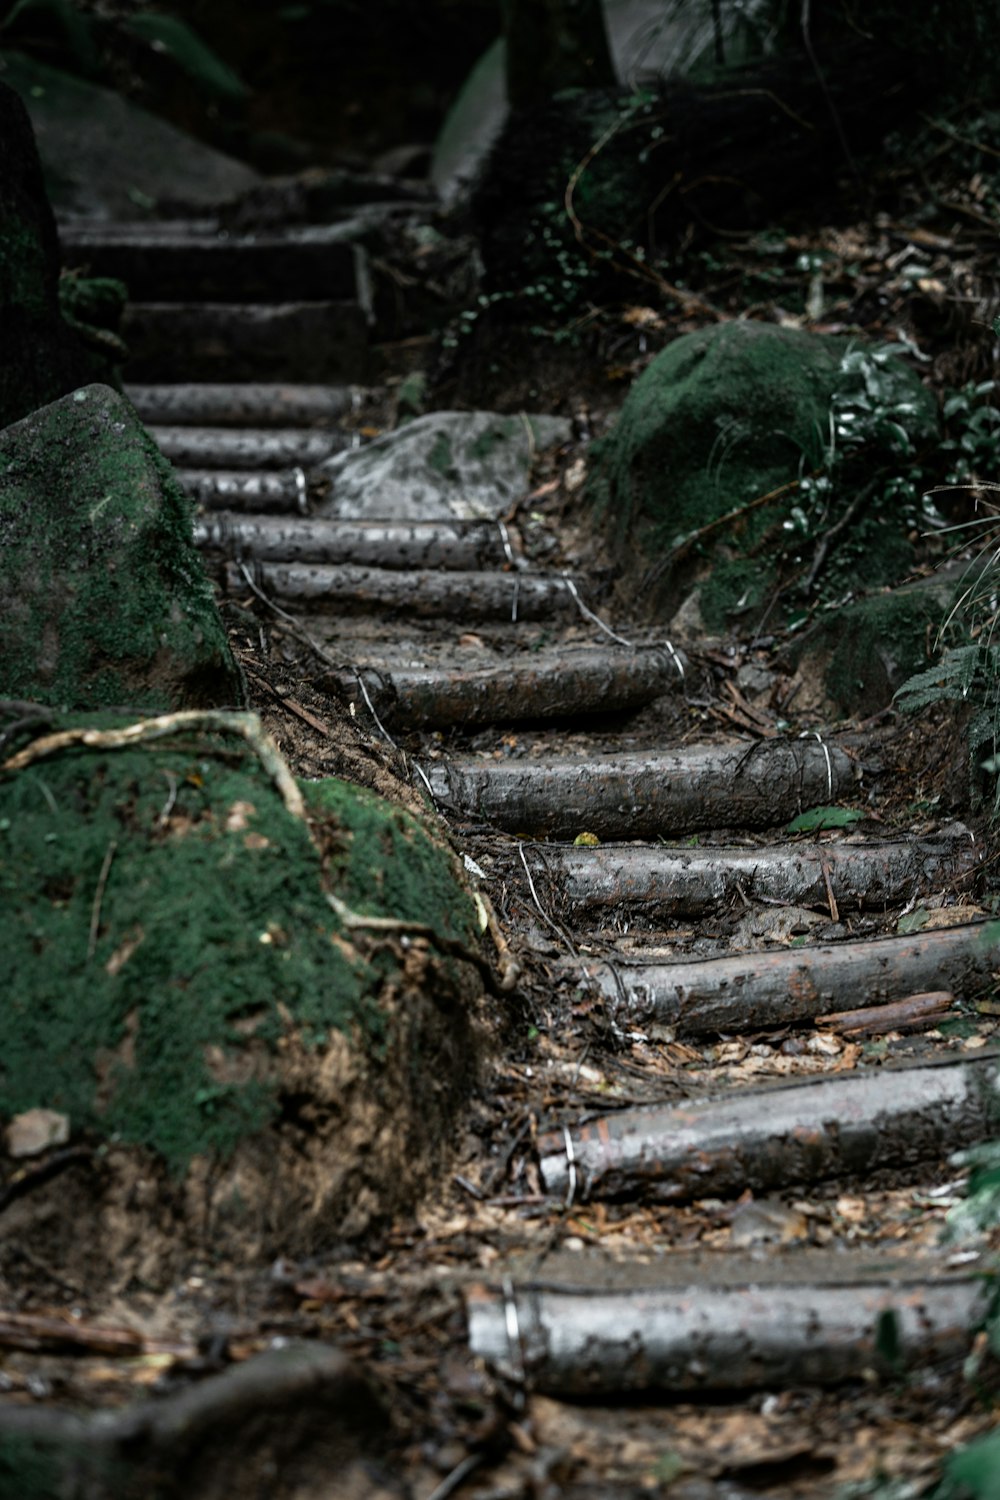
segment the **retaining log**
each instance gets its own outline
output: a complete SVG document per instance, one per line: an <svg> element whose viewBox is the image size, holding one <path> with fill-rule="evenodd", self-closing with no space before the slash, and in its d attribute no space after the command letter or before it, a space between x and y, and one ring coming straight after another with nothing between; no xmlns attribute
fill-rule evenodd
<svg viewBox="0 0 1000 1500"><path fill-rule="evenodd" d="M405 571L347 566L265 563L255 566L255 581L268 595L295 605L346 613L366 613L380 611L426 618L450 618L471 623L486 620L545 619L576 610L576 604L561 576L519 573L411 570ZM238 592L246 586L239 569L230 566L226 573L227 587Z"/></svg>
<svg viewBox="0 0 1000 1500"><path fill-rule="evenodd" d="M505 560L505 539L496 523L487 521L377 522L329 520L317 517L297 521L269 515L220 515L195 525L195 544L219 550L231 556L251 556L260 561L277 561L316 564L352 564L397 570L438 568L473 571L489 565L502 566Z"/></svg>
<svg viewBox="0 0 1000 1500"><path fill-rule="evenodd" d="M617 1024L641 1028L654 1036L690 1036L759 1031L807 1022L827 1012L859 1009L922 992L947 990L964 999L990 987L1000 959L1000 927L993 923L975 923L906 935L732 955L711 959L648 964L619 959L565 964L566 973L581 973L602 993Z"/></svg>
<svg viewBox="0 0 1000 1500"><path fill-rule="evenodd" d="M786 822L807 807L839 799L854 789L855 771L850 757L833 743L810 739L693 746L665 753L634 753L587 758L554 757L538 762L511 759L497 762L465 757L424 764L422 768L438 804L463 816L479 817L501 828L528 836L572 839L585 830L603 839L673 837L705 829L737 826L763 828Z"/></svg>
<svg viewBox="0 0 1000 1500"><path fill-rule="evenodd" d="M334 424L351 406L350 387L283 383L193 383L148 385L126 384L125 393L146 425L177 425L251 427L321 426Z"/></svg>
<svg viewBox="0 0 1000 1500"><path fill-rule="evenodd" d="M225 427L202 427L179 425L152 427L151 435L166 458L180 467L237 470L311 469L348 444L347 434L289 428L279 429L235 430Z"/></svg>
<svg viewBox="0 0 1000 1500"><path fill-rule="evenodd" d="M286 471L271 471L176 470L176 476L185 492L200 506L208 510L245 508L254 512L264 508L275 513L306 513L308 506L308 490L305 473L300 467Z"/></svg>
<svg viewBox="0 0 1000 1500"><path fill-rule="evenodd" d="M546 873L556 882L563 907L578 913L619 912L627 917L664 922L680 917L699 917L753 900L830 909L831 894L836 910L880 909L909 901L922 892L963 881L975 870L985 852L963 825L954 825L935 837L916 841L801 843L752 847L665 848L615 844L589 848L540 846L525 851L533 870Z"/></svg>
<svg viewBox="0 0 1000 1500"><path fill-rule="evenodd" d="M469 671L428 668L361 669L370 696L382 722L409 727L489 724L578 718L582 715L632 710L683 684L683 660L661 649L627 650L598 647L546 657L539 652L520 664L513 661ZM341 691L353 696L358 688L356 672L335 673Z"/></svg>
<svg viewBox="0 0 1000 1500"><path fill-rule="evenodd" d="M678 1393L766 1388L792 1389L881 1375L899 1379L900 1369L963 1356L985 1312L989 1298L982 1279L970 1276L921 1280L918 1276L850 1281L848 1265L842 1281L823 1285L774 1285L706 1286L703 1280L636 1290L526 1284L495 1290L476 1286L466 1296L471 1352L529 1389L557 1396L615 1395L623 1391L657 1389ZM882 1334L891 1319L898 1358L888 1359Z"/></svg>
<svg viewBox="0 0 1000 1500"><path fill-rule="evenodd" d="M1000 1102L997 1091L1000 1054L967 1060L936 1062L902 1068L867 1068L771 1086L730 1092L727 1096L666 1107L633 1108L541 1135L536 1142L544 1191L569 1202L588 1199L670 1202L758 1193L837 1178L867 1177L881 1168L909 1168L923 1162L941 1160L960 1147L980 1142L997 1131Z"/></svg>

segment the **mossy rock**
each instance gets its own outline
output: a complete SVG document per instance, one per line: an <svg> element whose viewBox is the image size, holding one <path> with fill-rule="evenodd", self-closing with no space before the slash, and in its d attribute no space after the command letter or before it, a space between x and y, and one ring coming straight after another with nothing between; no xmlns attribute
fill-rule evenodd
<svg viewBox="0 0 1000 1500"><path fill-rule="evenodd" d="M0 429L80 385L109 378L112 366L106 351L87 346L61 316L58 287L60 263L55 223L46 197L38 155L28 115L19 96L0 81L0 326L4 345L0 362Z"/></svg>
<svg viewBox="0 0 1000 1500"><path fill-rule="evenodd" d="M190 506L171 471L126 400L108 387L89 385L0 432L0 695L77 709L129 705L147 710L239 704L243 691L205 573L192 541Z"/></svg>
<svg viewBox="0 0 1000 1500"><path fill-rule="evenodd" d="M309 818L290 812L274 780L270 752L258 755L243 737L193 725L162 738L119 746L71 744L0 775L0 917L5 935L5 994L0 1016L0 1114L7 1119L42 1107L68 1117L73 1136L98 1150L100 1183L63 1177L59 1190L93 1226L93 1243L107 1236L110 1254L139 1253L139 1224L196 1243L294 1253L363 1231L373 1220L412 1206L440 1158L474 1073L475 1048L470 1003L480 991L479 972L463 955L478 948L477 915L454 856L413 815L373 793L335 780L302 785ZM124 1198L134 1198L138 1219L118 1221ZM262 742L254 715L232 715ZM72 1219L62 1226L69 1241L82 1231ZM52 1255L73 1254L69 1243L50 1247ZM103 729L123 727L106 715Z"/></svg>
<svg viewBox="0 0 1000 1500"><path fill-rule="evenodd" d="M587 494L627 575L641 576L661 563L656 603L661 614L672 615L690 588L693 573L703 577L699 600L702 619L709 629L721 630L745 612L764 607L785 575L805 569L823 531L832 525L862 484L893 460L892 443L920 444L937 434L937 414L933 398L901 361L882 351L872 351L864 371L857 370L860 341L749 322L733 322L680 337L654 359L627 396L615 428L596 450L594 472ZM873 587L898 580L913 559L904 505L872 500L860 512L831 553L824 578L835 580L844 571L851 587ZM867 399L864 383L874 369L880 400L892 417L873 430L872 440L842 474L826 520L804 517L816 530L811 542L801 529L803 500L793 484L826 462L833 404ZM735 512L737 516L692 545L691 534ZM778 489L784 492L767 504L751 504Z"/></svg>
<svg viewBox="0 0 1000 1500"><path fill-rule="evenodd" d="M954 585L932 579L868 597L830 611L791 654L800 674L813 688L806 701L797 694L796 708L827 705L844 714L870 716L891 705L896 692L913 675L926 669L938 654L938 638L948 607L954 596Z"/></svg>

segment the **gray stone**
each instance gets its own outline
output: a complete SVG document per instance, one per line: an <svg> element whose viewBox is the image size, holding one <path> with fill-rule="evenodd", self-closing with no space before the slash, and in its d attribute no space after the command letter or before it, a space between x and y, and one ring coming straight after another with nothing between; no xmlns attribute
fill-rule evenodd
<svg viewBox="0 0 1000 1500"><path fill-rule="evenodd" d="M162 710L238 704L243 694L209 584L193 545L190 504L127 401L107 386L93 385L81 388L0 432L0 695L85 710L120 705Z"/></svg>
<svg viewBox="0 0 1000 1500"><path fill-rule="evenodd" d="M331 481L331 495L320 508L321 515L341 519L391 519L400 520L495 519L503 516L527 491L534 452L555 442L569 439L570 421L550 416L503 415L489 412L433 412L377 439L365 448L336 455L320 468Z"/></svg>
<svg viewBox="0 0 1000 1500"><path fill-rule="evenodd" d="M32 120L50 199L58 213L108 219L144 219L163 200L195 207L210 207L259 185L260 176L250 168L200 142L119 95L10 50L3 55L3 80L21 95Z"/></svg>

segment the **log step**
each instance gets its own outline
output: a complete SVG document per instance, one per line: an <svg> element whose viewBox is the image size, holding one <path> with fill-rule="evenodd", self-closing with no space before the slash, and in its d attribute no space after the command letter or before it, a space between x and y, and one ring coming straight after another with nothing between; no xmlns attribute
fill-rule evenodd
<svg viewBox="0 0 1000 1500"><path fill-rule="evenodd" d="M333 425L351 407L350 387L283 383L246 382L240 383L126 384L125 392L145 424L166 426L283 428Z"/></svg>
<svg viewBox="0 0 1000 1500"><path fill-rule="evenodd" d="M527 836L572 839L585 830L603 839L674 837L711 828L735 827L764 828L788 821L803 809L847 796L855 785L854 765L844 750L832 743L811 739L696 746L663 753L634 753L585 758L558 756L532 763L520 760L488 761L466 756L425 763L421 769L439 807L467 818L480 818L500 828Z"/></svg>
<svg viewBox="0 0 1000 1500"><path fill-rule="evenodd" d="M318 301L265 304L137 302L126 305L121 332L130 349L129 374L138 383L186 382L293 381L338 383L364 379L368 356L368 324L360 307L352 301Z"/></svg>
<svg viewBox="0 0 1000 1500"><path fill-rule="evenodd" d="M312 469L348 444L346 434L292 428L235 430L224 427L176 426L151 426L150 432L164 456L172 463L184 468L236 470Z"/></svg>
<svg viewBox="0 0 1000 1500"><path fill-rule="evenodd" d="M176 477L187 495L201 507L210 511L220 510L225 512L242 507L252 511L266 510L280 516L297 512L304 515L308 508L308 488L304 471L299 468L280 471L260 471L177 469ZM199 523L195 524L195 541L199 539ZM213 546L210 541L202 540L199 545Z"/></svg>
<svg viewBox="0 0 1000 1500"><path fill-rule="evenodd" d="M118 278L126 284L132 300L163 302L281 302L292 300L354 299L358 294L360 247L351 242L351 225L306 227L277 233L238 235L222 232L203 220L155 227L103 223L88 227L80 223L62 226L60 238L64 261L70 265L86 264L90 275Z"/></svg>
<svg viewBox="0 0 1000 1500"><path fill-rule="evenodd" d="M448 618L471 623L493 620L546 619L576 610L576 602L561 576L519 573L409 570L325 565L265 563L255 565L255 582L264 592L284 602L315 609L355 614L385 611L423 618ZM227 566L226 587L239 593L246 586L240 568Z"/></svg>
<svg viewBox="0 0 1000 1500"><path fill-rule="evenodd" d="M966 999L988 989L1000 959L1000 941L991 931L992 923L974 923L911 934L688 961L645 963L620 959L583 962L582 973L604 997L618 1025L641 1029L654 1036L688 1036L761 1031L810 1021L828 1012L845 1012L930 991L949 991ZM566 963L567 972L580 976L581 965Z"/></svg>
<svg viewBox="0 0 1000 1500"><path fill-rule="evenodd" d="M775 1270L762 1263L744 1267L741 1282L721 1282L712 1255L687 1268L688 1280L659 1261L655 1281L602 1256L597 1277L582 1268L563 1266L562 1280L541 1274L495 1287L475 1286L466 1295L470 1350L503 1376L530 1390L568 1398L647 1390L690 1393L761 1389L792 1390L882 1376L898 1380L902 1369L963 1357L986 1312L988 1293L981 1276L950 1273L945 1263L914 1262L912 1255L878 1258L855 1251L845 1254L834 1272L825 1259L806 1251ZM893 1337L883 1336L888 1321Z"/></svg>
<svg viewBox="0 0 1000 1500"><path fill-rule="evenodd" d="M449 670L438 668L361 668L334 675L334 682L344 695L356 695L359 672L376 712L385 724L413 727L479 726L499 722L537 722L636 709L683 683L683 662L679 655L660 648L625 651L598 647L559 654L535 653L474 670Z"/></svg>
<svg viewBox="0 0 1000 1500"><path fill-rule="evenodd" d="M555 882L562 907L578 914L616 914L663 924L680 917L700 917L753 900L797 905L840 910L876 909L904 904L923 892L964 880L978 865L984 852L964 825L954 825L933 838L908 841L775 844L749 847L706 847L673 849L626 844L584 847L541 845L525 852L531 868Z"/></svg>
<svg viewBox="0 0 1000 1500"><path fill-rule="evenodd" d="M485 521L388 522L338 521L315 517L294 520L264 515L240 515L220 514L195 524L195 544L234 556L251 556L259 561L285 561L315 564L351 564L399 570L428 568L473 571L490 565L503 565L509 541L496 523Z"/></svg>
<svg viewBox="0 0 1000 1500"><path fill-rule="evenodd" d="M707 1196L736 1197L749 1190L754 1195L838 1178L859 1179L878 1170L938 1161L956 1149L987 1138L997 1112L998 1054L980 1055L972 1061L934 1061L919 1066L870 1068L728 1093L725 1097L618 1111L581 1126L570 1125L538 1136L537 1148L544 1191L562 1199L685 1202Z"/></svg>

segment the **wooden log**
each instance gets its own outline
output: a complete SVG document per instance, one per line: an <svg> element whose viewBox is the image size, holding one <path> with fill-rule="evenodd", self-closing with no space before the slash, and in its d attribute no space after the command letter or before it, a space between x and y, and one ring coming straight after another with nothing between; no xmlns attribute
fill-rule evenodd
<svg viewBox="0 0 1000 1500"><path fill-rule="evenodd" d="M854 789L854 764L836 744L803 739L692 746L665 753L634 753L587 758L552 757L536 763L512 759L499 762L461 757L422 766L436 800L447 809L468 817L480 817L504 829L529 835L571 839L584 830L603 838L670 838L704 829L732 826L763 828L787 821L805 808L841 798Z"/></svg>
<svg viewBox="0 0 1000 1500"><path fill-rule="evenodd" d="M528 1283L496 1290L475 1286L466 1295L470 1350L499 1372L534 1390L562 1397L654 1389L677 1393L765 1388L788 1389L881 1376L899 1379L900 1369L963 1356L989 1301L981 1276L865 1276L847 1264L838 1283L762 1285L759 1273L740 1285L706 1285L704 1274L686 1284L633 1289ZM889 1321L899 1358L889 1358L883 1333Z"/></svg>
<svg viewBox="0 0 1000 1500"><path fill-rule="evenodd" d="M848 1036L871 1035L884 1035L888 1031L926 1029L937 1024L954 1003L954 997L950 991L935 991L911 995L883 1005L850 1012L842 1012L816 1017L816 1025Z"/></svg>
<svg viewBox="0 0 1000 1500"><path fill-rule="evenodd" d="M232 429L224 427L200 427L179 425L152 427L151 434L163 454L170 462L182 467L233 470L278 470L298 467L305 469L313 468L347 445L347 435L292 428L278 429Z"/></svg>
<svg viewBox="0 0 1000 1500"><path fill-rule="evenodd" d="M547 657L535 655L520 665L512 662L471 671L450 671L432 668L362 669L364 681L379 717L388 724L412 726L447 726L578 718L584 715L634 709L681 685L683 662L665 650L654 648L632 651L600 647ZM357 673L334 674L341 692L354 697L357 692Z"/></svg>
<svg viewBox="0 0 1000 1500"><path fill-rule="evenodd" d="M249 382L239 384L211 383L193 384L125 385L125 393L146 425L171 425L261 427L317 426L332 425L348 410L351 402L350 387L337 386Z"/></svg>
<svg viewBox="0 0 1000 1500"><path fill-rule="evenodd" d="M987 989L1000 959L1000 943L986 922L899 936L725 956L721 958L651 964L623 960L583 963L583 974L601 991L617 1024L645 1029L652 1036L688 1036L756 1031L806 1022L832 1010L847 1011L925 991L946 989L967 997ZM579 974L581 965L566 963L567 972Z"/></svg>
<svg viewBox="0 0 1000 1500"><path fill-rule="evenodd" d="M311 383L364 380L368 362L368 325L364 311L356 302L257 303L137 302L126 304L120 333L130 349L129 372L138 383L157 383L180 377L188 381L224 382L296 379Z"/></svg>
<svg viewBox="0 0 1000 1500"><path fill-rule="evenodd" d="M211 224L197 221L172 229L118 224L62 225L60 237L64 260L70 265L85 260L93 275L115 277L125 282L133 299L154 301L254 302L353 298L357 291L357 257L344 226L317 226L278 233L239 236L220 234Z"/></svg>
<svg viewBox="0 0 1000 1500"><path fill-rule="evenodd" d="M283 561L328 564L348 563L389 569L438 568L473 571L489 565L501 566L505 559L504 536L495 522L458 520L408 523L327 520L319 517L297 520L265 515L220 515L199 522L195 529L195 543L234 556L250 556L260 561Z"/></svg>
<svg viewBox="0 0 1000 1500"><path fill-rule="evenodd" d="M615 844L589 848L541 846L526 853L533 868L541 868L556 882L564 907L578 913L614 910L628 917L663 922L676 918L701 916L752 900L829 909L831 892L839 911L903 904L924 891L962 881L977 867L985 851L961 824L935 837L916 841L803 843L749 847L666 848Z"/></svg>
<svg viewBox="0 0 1000 1500"><path fill-rule="evenodd" d="M255 566L256 582L269 596L301 606L344 613L366 613L380 611L427 618L445 617L470 623L489 620L544 619L574 611L577 606L562 577L553 575L488 572L410 570L405 571L347 566L265 563ZM227 587L238 592L246 586L239 569L230 565L226 573Z"/></svg>
<svg viewBox="0 0 1000 1500"><path fill-rule="evenodd" d="M902 1168L943 1159L958 1147L980 1142L996 1130L998 1099L998 1054L968 1060L936 1062L902 1068L867 1068L758 1089L737 1090L717 1099L690 1101L676 1106L627 1109L580 1126L547 1132L537 1139L541 1176L545 1191L563 1200L618 1199L669 1202L757 1193L836 1178L866 1176L883 1167Z"/></svg>
<svg viewBox="0 0 1000 1500"><path fill-rule="evenodd" d="M304 471L297 469L269 472L177 469L176 477L187 494L200 506L209 510L246 508L253 511L264 509L279 514L293 512L306 513L308 506L308 488Z"/></svg>

